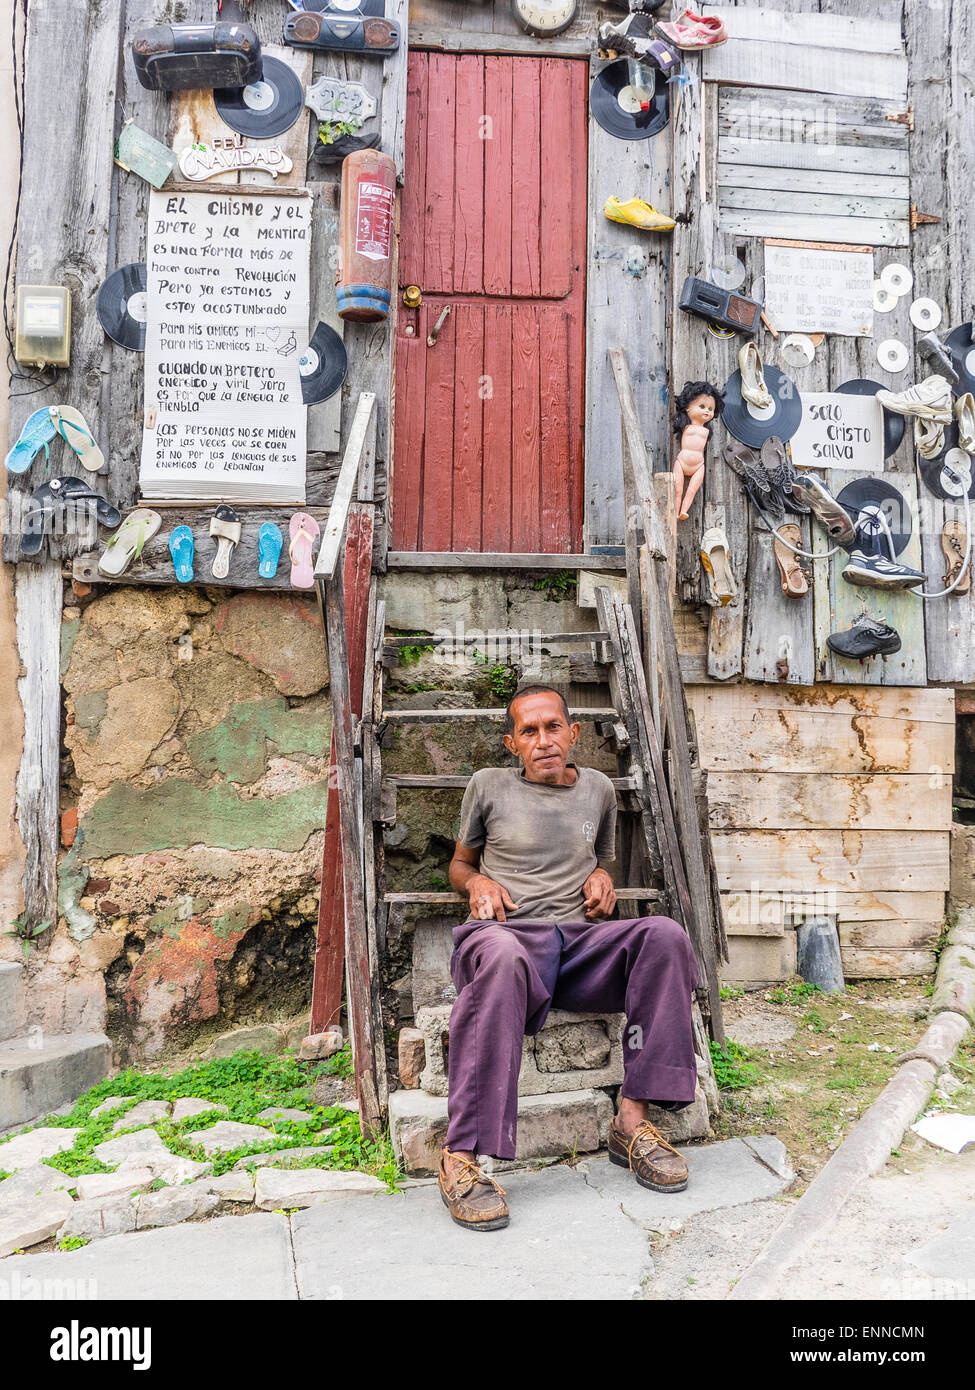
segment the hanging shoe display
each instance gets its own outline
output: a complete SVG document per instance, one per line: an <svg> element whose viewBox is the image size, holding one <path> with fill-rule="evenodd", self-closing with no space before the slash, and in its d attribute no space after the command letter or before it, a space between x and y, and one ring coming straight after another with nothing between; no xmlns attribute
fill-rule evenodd
<svg viewBox="0 0 975 1390"><path fill-rule="evenodd" d="M854 621L848 629L830 634L827 638L827 647L837 654L850 659L862 659L876 655L888 655L901 650L901 638L895 628L864 613Z"/></svg>
<svg viewBox="0 0 975 1390"><path fill-rule="evenodd" d="M931 420L944 424L951 423L953 411L951 384L944 376L933 375L900 392L882 390L877 393L877 398L885 408L907 416Z"/></svg>

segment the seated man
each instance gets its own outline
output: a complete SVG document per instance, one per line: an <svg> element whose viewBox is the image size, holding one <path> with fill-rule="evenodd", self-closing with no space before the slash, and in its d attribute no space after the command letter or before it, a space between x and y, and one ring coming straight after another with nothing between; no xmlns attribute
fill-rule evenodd
<svg viewBox="0 0 975 1390"><path fill-rule="evenodd" d="M580 732L560 694L546 686L531 685L518 692L509 704L505 747L520 759L522 768L482 769L474 774L464 796L459 836L449 870L452 887L468 895L471 917L455 929L451 973L458 994L450 1017L449 1123L439 1171L440 1193L454 1221L473 1230L495 1230L509 1224L503 1189L477 1165L477 1154L512 1160L516 1153L517 1089L524 1034L539 1032L551 1007L575 1011L625 1012L624 1075L618 1112L610 1125L610 1160L630 1168L639 1183L656 1191L675 1192L687 1186L687 1168L683 1159L648 1121L648 1103L680 1110L694 1099L696 1079L690 1004L699 973L691 943L679 924L665 916L609 921L617 901L611 880L603 865L615 858L616 799L611 780L595 769L577 767L568 758Z"/></svg>

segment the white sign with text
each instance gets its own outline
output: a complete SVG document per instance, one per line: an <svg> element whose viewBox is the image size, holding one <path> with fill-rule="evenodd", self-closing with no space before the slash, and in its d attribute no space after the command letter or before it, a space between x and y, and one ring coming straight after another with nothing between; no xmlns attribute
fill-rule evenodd
<svg viewBox="0 0 975 1390"><path fill-rule="evenodd" d="M830 333L849 336L870 336L873 332L873 298L874 260L872 251L832 250L828 248L785 246L765 242L765 313L777 332Z"/></svg>
<svg viewBox="0 0 975 1390"><path fill-rule="evenodd" d="M142 496L148 500L233 501L305 503L306 419L298 362L308 342L311 197L278 196L249 187L244 191L154 192L150 198L147 246L147 311L145 361L145 424L140 475Z"/></svg>
<svg viewBox="0 0 975 1390"><path fill-rule="evenodd" d="M882 407L876 397L802 391L803 412L799 428L789 443L794 466L819 469L850 469L878 473L884 470L884 428Z"/></svg>

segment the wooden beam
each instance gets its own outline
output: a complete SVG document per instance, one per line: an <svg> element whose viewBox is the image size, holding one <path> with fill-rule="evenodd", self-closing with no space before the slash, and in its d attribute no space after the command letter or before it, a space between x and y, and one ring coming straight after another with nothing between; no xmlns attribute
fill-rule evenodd
<svg viewBox="0 0 975 1390"><path fill-rule="evenodd" d="M41 566L23 565L17 568L15 581L17 645L24 673L17 683L24 717L23 750L16 785L17 819L25 850L23 893L28 922L54 921L57 914L57 863L59 840L59 809L61 698L59 663L61 628L62 582L58 565Z"/></svg>
<svg viewBox="0 0 975 1390"><path fill-rule="evenodd" d="M383 721L395 724L415 724L431 722L455 723L486 720L497 722L504 721L507 716L506 709L488 708L441 709L424 710L412 709L389 709L384 712ZM574 721L615 722L618 717L617 711L612 707L589 708L575 708L570 706L570 716Z"/></svg>
<svg viewBox="0 0 975 1390"><path fill-rule="evenodd" d="M585 34L566 36L557 35L540 41L525 33L508 34L460 29L447 29L424 24L409 26L409 45L411 49L426 49L441 52L494 54L508 56L589 58L592 51L592 36Z"/></svg>
<svg viewBox="0 0 975 1390"><path fill-rule="evenodd" d="M522 553L414 552L390 551L388 557L388 568L394 570L519 569L534 570L580 570L624 572L626 567L624 554L582 554Z"/></svg>
<svg viewBox="0 0 975 1390"><path fill-rule="evenodd" d="M331 582L337 572L339 556L342 550L349 510L357 485L369 423L376 401L375 392L361 392L350 430L339 476L326 525L323 529L315 571L315 579L320 582Z"/></svg>

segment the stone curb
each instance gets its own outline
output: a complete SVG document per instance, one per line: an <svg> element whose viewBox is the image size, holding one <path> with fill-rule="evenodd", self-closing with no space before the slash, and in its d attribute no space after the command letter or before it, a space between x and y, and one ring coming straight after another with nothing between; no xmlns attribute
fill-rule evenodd
<svg viewBox="0 0 975 1390"><path fill-rule="evenodd" d="M929 1015L934 1015L915 1049L896 1059L897 1071L820 1172L730 1293L729 1301L769 1300L783 1296L775 1290L784 1271L814 1242L833 1226L844 1204L860 1181L880 1171L932 1094L939 1070L953 1057L970 1028L975 1008L975 969L948 945L940 957Z"/></svg>

